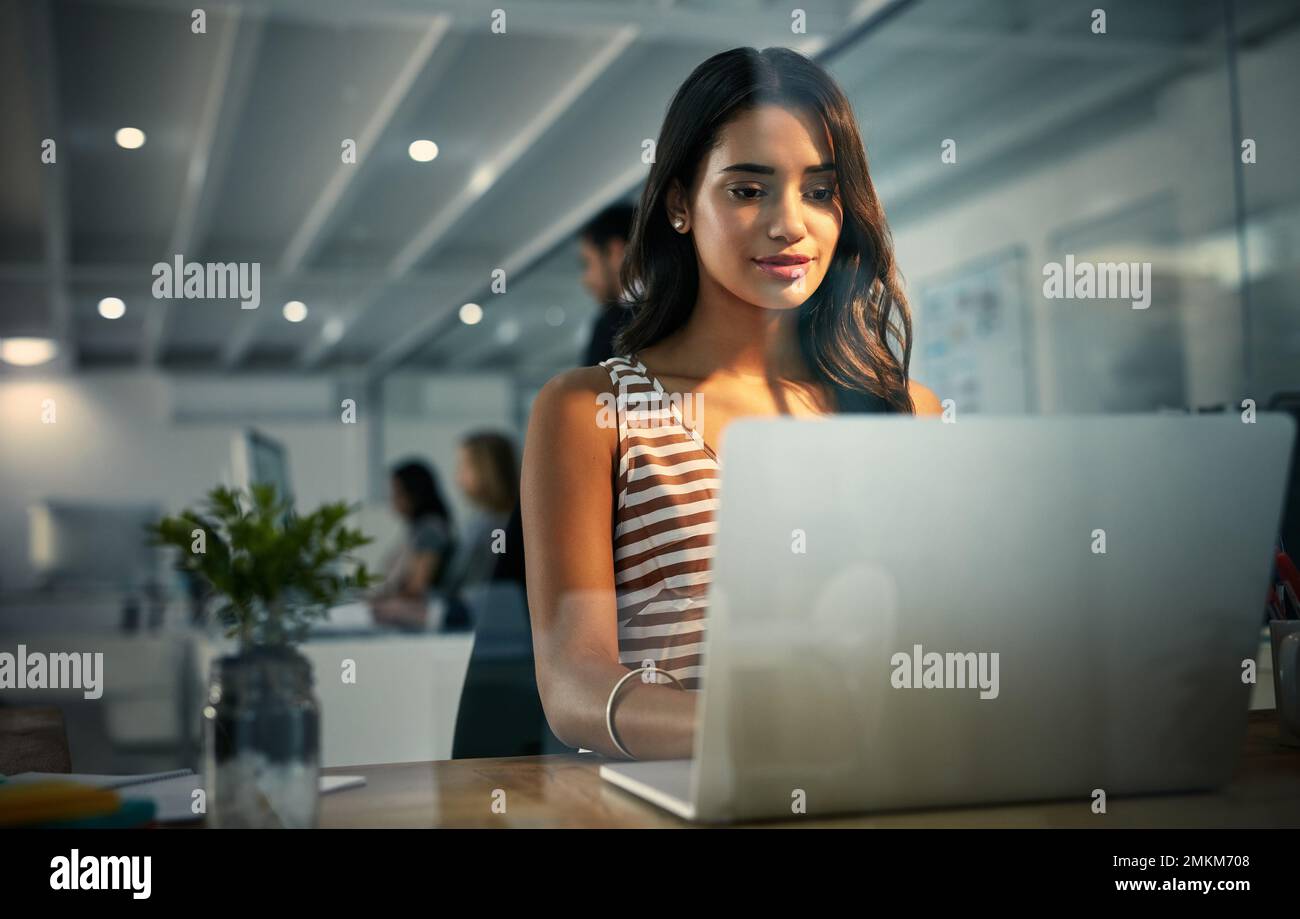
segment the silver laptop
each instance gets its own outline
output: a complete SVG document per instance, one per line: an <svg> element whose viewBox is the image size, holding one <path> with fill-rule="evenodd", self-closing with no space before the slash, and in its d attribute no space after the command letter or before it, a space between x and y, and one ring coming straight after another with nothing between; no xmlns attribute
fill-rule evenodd
<svg viewBox="0 0 1300 919"><path fill-rule="evenodd" d="M1088 807L1099 788L1109 796L1215 788L1229 780L1243 743L1250 689L1242 662L1255 657L1296 425L1287 414L1261 412L1253 424L1232 415L973 417L955 423L900 417L739 420L727 430L704 674L693 760L603 764L602 778L686 819L713 822L1070 797Z"/></svg>

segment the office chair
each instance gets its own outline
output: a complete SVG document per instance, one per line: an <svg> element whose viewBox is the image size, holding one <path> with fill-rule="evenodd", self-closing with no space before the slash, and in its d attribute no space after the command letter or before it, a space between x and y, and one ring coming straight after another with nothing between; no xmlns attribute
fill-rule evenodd
<svg viewBox="0 0 1300 919"><path fill-rule="evenodd" d="M0 703L0 774L15 774L24 772L71 773L70 750L62 711L54 706L6 706Z"/></svg>
<svg viewBox="0 0 1300 919"><path fill-rule="evenodd" d="M464 588L463 599L472 612L476 636L461 695L454 734L452 759L573 752L555 737L546 720L536 682L532 637L523 571L521 517L517 506L507 529L506 545L515 551L504 553L490 583Z"/></svg>

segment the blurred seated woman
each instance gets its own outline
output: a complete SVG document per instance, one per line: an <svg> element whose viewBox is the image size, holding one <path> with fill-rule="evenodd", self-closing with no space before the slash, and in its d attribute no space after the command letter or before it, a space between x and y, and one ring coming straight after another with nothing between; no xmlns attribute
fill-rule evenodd
<svg viewBox="0 0 1300 919"><path fill-rule="evenodd" d="M444 500L433 470L423 462L409 461L394 468L391 479L391 499L394 510L408 524L403 542L392 551L386 561L383 583L371 594L371 612L376 623L422 628L427 621L430 592L438 585L454 552L451 514Z"/></svg>
<svg viewBox="0 0 1300 919"><path fill-rule="evenodd" d="M466 628L472 625L472 618L460 595L461 589L491 581L498 561L505 549L506 531L519 494L519 469L514 445L507 436L493 431L480 431L468 435L460 443L456 478L457 485L472 507L472 515L463 529L458 551L449 564L447 573L439 586L450 598L446 628Z"/></svg>
<svg viewBox="0 0 1300 919"><path fill-rule="evenodd" d="M459 552L453 561L448 576L448 589L490 580L499 552L494 552L494 539L499 542L517 501L519 474L515 449L509 438L502 434L490 431L472 433L464 438L459 447L456 480L458 486L473 508L472 517L465 526Z"/></svg>

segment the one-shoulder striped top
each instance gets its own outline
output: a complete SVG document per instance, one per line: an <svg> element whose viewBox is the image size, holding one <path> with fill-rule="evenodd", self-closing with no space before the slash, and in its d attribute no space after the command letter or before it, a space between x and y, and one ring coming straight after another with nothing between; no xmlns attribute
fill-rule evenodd
<svg viewBox="0 0 1300 919"><path fill-rule="evenodd" d="M710 583L718 502L719 462L695 427L688 427L680 405L670 400L659 382L636 357L612 357L600 363L610 374L617 415L619 446L613 542L620 662L634 670L646 661L670 672L688 689L699 689L702 670L707 589Z"/></svg>
<svg viewBox="0 0 1300 919"><path fill-rule="evenodd" d="M701 688L708 591L711 578L721 466L695 425L688 426L679 401L670 399L658 379L635 356L610 358L600 363L610 375L617 413L618 435L618 469L613 538L619 662L633 670L648 661L673 674L687 690ZM870 394L836 388L835 395L839 412L890 412L894 410L885 400Z"/></svg>

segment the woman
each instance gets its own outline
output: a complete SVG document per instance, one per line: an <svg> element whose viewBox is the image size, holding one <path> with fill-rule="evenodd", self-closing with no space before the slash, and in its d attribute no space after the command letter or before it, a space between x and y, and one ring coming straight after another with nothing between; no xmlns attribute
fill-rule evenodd
<svg viewBox="0 0 1300 919"><path fill-rule="evenodd" d="M445 578L440 585L453 598L447 626L453 628L471 626L467 611L455 596L460 589L491 580L498 560L506 548L504 541L511 514L518 499L518 470L514 446L508 438L496 432L483 431L469 434L459 445L456 483L475 510L464 532L459 551L451 562Z"/></svg>
<svg viewBox="0 0 1300 919"><path fill-rule="evenodd" d="M697 68L677 92L666 116L623 266L624 286L636 294L634 317L616 344L620 357L556 376L538 393L529 423L522 481L526 564L539 688L549 724L563 742L618 757L685 758L692 752L712 543L722 437L730 421L741 416L819 416L845 410L940 414L933 392L910 379L911 324L882 207L875 196L856 122L847 99L821 67L787 48L741 48L715 55ZM677 405L642 413L642 401L662 391ZM665 672L619 682L647 660ZM688 421L680 405L696 407L697 421ZM616 422L603 407L617 406Z"/></svg>
<svg viewBox="0 0 1300 919"><path fill-rule="evenodd" d="M394 511L406 522L407 530L402 544L391 553L387 561L384 581L371 597L371 614L377 623L421 627L426 623L430 590L438 584L454 548L451 514L444 500L432 469L421 461L410 461L394 467L391 477L391 500Z"/></svg>

